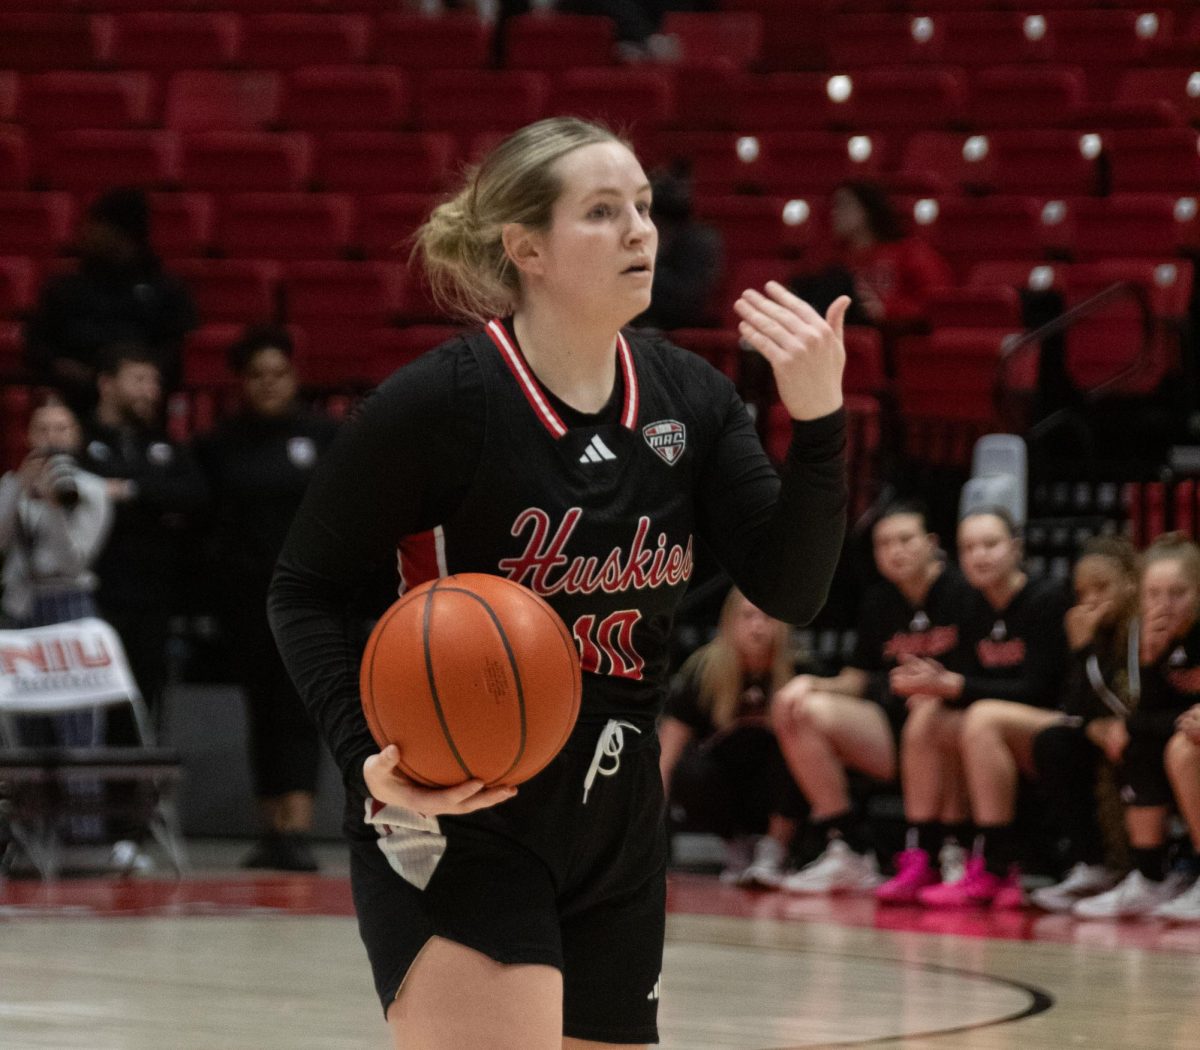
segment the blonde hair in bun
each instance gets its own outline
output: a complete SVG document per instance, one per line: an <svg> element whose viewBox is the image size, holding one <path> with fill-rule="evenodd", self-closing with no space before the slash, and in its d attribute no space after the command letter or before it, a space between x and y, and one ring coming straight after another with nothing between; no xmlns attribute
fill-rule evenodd
<svg viewBox="0 0 1200 1050"><path fill-rule="evenodd" d="M583 146L607 142L629 144L601 125L571 117L554 117L525 126L501 142L478 165L467 170L464 186L456 195L438 206L414 235L413 256L421 259L436 303L447 312L481 322L512 312L520 301L520 275L506 253L501 237L505 224L516 223L538 230L547 229L562 186L553 168L558 159Z"/></svg>

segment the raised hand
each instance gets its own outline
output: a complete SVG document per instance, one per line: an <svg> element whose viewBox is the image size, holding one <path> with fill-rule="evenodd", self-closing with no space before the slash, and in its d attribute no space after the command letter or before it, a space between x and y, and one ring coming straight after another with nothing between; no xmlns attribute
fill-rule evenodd
<svg viewBox="0 0 1200 1050"><path fill-rule="evenodd" d="M839 297L829 308L824 318L808 304L772 280L765 287L765 294L748 288L734 304L740 319L739 332L743 340L766 359L772 368L781 400L794 420L811 420L829 414L842 406L842 379L845 363L843 336L845 314L851 301L847 296Z"/></svg>

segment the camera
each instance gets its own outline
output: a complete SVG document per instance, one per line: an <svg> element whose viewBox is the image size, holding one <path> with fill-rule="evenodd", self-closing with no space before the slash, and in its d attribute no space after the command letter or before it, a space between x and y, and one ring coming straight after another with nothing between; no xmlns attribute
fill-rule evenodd
<svg viewBox="0 0 1200 1050"><path fill-rule="evenodd" d="M74 456L69 452L59 449L47 449L45 453L44 482L46 488L56 503L67 510L73 509L79 504L80 496L77 481L77 466Z"/></svg>

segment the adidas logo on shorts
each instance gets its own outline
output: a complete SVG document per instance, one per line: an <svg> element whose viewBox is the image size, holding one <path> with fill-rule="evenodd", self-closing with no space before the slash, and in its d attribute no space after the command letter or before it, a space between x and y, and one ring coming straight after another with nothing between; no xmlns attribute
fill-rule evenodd
<svg viewBox="0 0 1200 1050"><path fill-rule="evenodd" d="M660 999L661 983L661 973L647 997L646 997L648 1001L656 1001Z"/></svg>

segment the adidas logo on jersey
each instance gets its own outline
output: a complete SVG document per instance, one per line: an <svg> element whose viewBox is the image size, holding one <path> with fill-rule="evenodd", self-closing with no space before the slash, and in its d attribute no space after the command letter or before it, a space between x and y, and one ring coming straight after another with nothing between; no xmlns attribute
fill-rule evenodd
<svg viewBox="0 0 1200 1050"><path fill-rule="evenodd" d="M616 460L616 456L601 439L598 434L593 436L586 449L579 459L579 463L595 463Z"/></svg>
<svg viewBox="0 0 1200 1050"><path fill-rule="evenodd" d="M660 999L661 987L661 973L647 997L646 997L648 1001L656 1001Z"/></svg>

